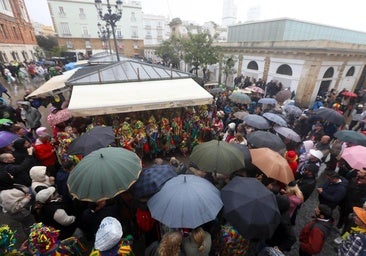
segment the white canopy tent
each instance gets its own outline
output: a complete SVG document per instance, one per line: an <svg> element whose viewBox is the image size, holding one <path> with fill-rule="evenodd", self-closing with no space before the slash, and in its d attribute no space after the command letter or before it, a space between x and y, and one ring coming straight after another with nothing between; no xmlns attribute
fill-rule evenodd
<svg viewBox="0 0 366 256"><path fill-rule="evenodd" d="M65 87L65 82L80 68L76 68L68 71L66 71L61 75L54 76L26 97L28 98L46 93L50 93L54 90L61 89Z"/></svg>
<svg viewBox="0 0 366 256"><path fill-rule="evenodd" d="M70 100L69 109L73 116L90 116L107 114L131 112L151 110L171 108L200 105L211 104L214 97L191 78L184 79L162 80L124 83L97 84L73 86L72 93Z"/></svg>

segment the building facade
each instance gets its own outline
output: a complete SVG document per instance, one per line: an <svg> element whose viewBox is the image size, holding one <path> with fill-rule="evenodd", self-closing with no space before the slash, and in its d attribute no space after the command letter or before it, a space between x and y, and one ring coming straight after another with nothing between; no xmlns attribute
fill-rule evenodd
<svg viewBox="0 0 366 256"><path fill-rule="evenodd" d="M0 63L8 63L13 60L19 62L29 61L37 59L37 44L34 32L25 4L23 0L1 0L0 3Z"/></svg>
<svg viewBox="0 0 366 256"><path fill-rule="evenodd" d="M99 18L94 0L47 0L52 20L58 40L59 46L64 47L70 52L74 52L80 55L85 55L89 56L93 54L110 50L115 52L115 48L112 33L107 41L102 41L98 34L99 28L97 23L101 23L101 27L105 27L106 23ZM143 56L143 28L141 3L138 1L130 1L126 3L123 3L121 19L116 24L115 31L118 53L127 57L132 57L138 55ZM107 1L103 1L103 14L107 12ZM112 12L114 12L115 3L111 0Z"/></svg>
<svg viewBox="0 0 366 256"><path fill-rule="evenodd" d="M317 95L323 95L332 88L340 91L344 89L355 91L366 88L366 33L286 19L247 23L239 25L230 26L228 32L228 42L220 44L224 55L233 57L236 62L237 73L233 76L242 75L252 77L256 79L261 78L268 82L274 80L282 83L285 88L289 88L296 93L296 101L304 107L309 106L315 99ZM216 66L216 79L220 76ZM228 80L233 81L233 77Z"/></svg>

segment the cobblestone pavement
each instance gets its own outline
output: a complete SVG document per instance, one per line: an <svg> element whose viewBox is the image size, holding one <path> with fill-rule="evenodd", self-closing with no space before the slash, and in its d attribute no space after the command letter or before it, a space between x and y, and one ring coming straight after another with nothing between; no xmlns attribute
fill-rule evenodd
<svg viewBox="0 0 366 256"><path fill-rule="evenodd" d="M318 203L317 194L316 190L310 197L303 205L298 212L295 229L295 232L298 238L299 233L301 229L311 218ZM11 85L7 84L7 82L0 78L0 80L3 84L9 91L12 97L10 103L16 106L16 101L23 99L25 89L29 89L33 90L39 87L43 81L27 82L23 85L19 84L15 85ZM334 230L327 239L324 247L321 253L318 254L318 256L329 256L336 255L336 251L337 245L333 241L338 235L336 229ZM15 222L11 220L0 211L0 224L8 224L15 230L21 230L20 224ZM286 255L291 256L297 256L298 254L299 243L297 241L290 252L286 253ZM47 124L46 120L49 110L43 107L39 107L43 117L42 120L43 124ZM18 247L20 243L26 239L25 235L21 232L18 232ZM324 177L321 175L318 180L319 187L324 181ZM335 219L337 220L338 215L338 211L335 211ZM179 159L187 162L187 159ZM3 95L6 100L7 100L7 96ZM167 162L170 159L163 159ZM325 169L323 165L321 169Z"/></svg>

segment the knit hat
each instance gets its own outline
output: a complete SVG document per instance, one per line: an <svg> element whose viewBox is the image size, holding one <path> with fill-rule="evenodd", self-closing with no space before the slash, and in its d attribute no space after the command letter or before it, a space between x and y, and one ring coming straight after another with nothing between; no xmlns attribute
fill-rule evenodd
<svg viewBox="0 0 366 256"><path fill-rule="evenodd" d="M41 203L46 203L46 202L51 196L55 191L56 190L55 187L48 187L48 188L40 190L36 195L36 201L40 202Z"/></svg>
<svg viewBox="0 0 366 256"><path fill-rule="evenodd" d="M353 210L354 212L361 221L366 225L366 210L362 208L358 207L353 207Z"/></svg>
<svg viewBox="0 0 366 256"><path fill-rule="evenodd" d="M94 248L102 252L107 251L116 246L122 237L123 233L122 227L120 222L115 218L111 217L105 217L102 221L96 234Z"/></svg>
<svg viewBox="0 0 366 256"><path fill-rule="evenodd" d="M310 149L309 153L313 156L320 160L323 158L323 154L320 150Z"/></svg>
<svg viewBox="0 0 366 256"><path fill-rule="evenodd" d="M30 169L29 174L29 175L32 180L33 181L42 182L46 180L46 171L47 167L45 166L34 166Z"/></svg>
<svg viewBox="0 0 366 256"><path fill-rule="evenodd" d="M285 158L286 158L288 162L292 162L296 161L298 157L295 151L291 150L287 151L285 154Z"/></svg>
<svg viewBox="0 0 366 256"><path fill-rule="evenodd" d="M45 127L40 127L36 129L36 133L38 137L42 137L50 135L47 133L47 128Z"/></svg>

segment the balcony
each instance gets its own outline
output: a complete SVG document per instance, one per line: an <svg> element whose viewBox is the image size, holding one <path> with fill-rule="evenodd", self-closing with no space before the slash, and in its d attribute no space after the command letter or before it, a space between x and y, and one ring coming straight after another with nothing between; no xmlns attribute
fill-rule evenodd
<svg viewBox="0 0 366 256"><path fill-rule="evenodd" d="M151 30L151 25L145 25L144 29L145 28L147 30Z"/></svg>
<svg viewBox="0 0 366 256"><path fill-rule="evenodd" d="M86 19L86 15L81 13L79 15L80 20L81 19Z"/></svg>
<svg viewBox="0 0 366 256"><path fill-rule="evenodd" d="M66 13L63 13L59 12L58 15L60 18L65 18L66 17Z"/></svg>

